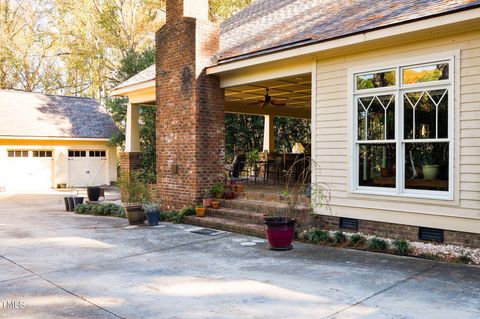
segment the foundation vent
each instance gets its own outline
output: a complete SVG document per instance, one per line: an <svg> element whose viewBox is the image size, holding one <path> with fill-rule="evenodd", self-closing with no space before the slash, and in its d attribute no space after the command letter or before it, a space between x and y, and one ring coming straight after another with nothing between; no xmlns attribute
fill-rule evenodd
<svg viewBox="0 0 480 319"><path fill-rule="evenodd" d="M427 241L442 242L444 241L444 231L441 229L436 229L423 227L419 227L419 234L418 238L421 240Z"/></svg>
<svg viewBox="0 0 480 319"><path fill-rule="evenodd" d="M343 218L341 217L339 221L339 228L346 229L348 229L358 231L358 219L347 218Z"/></svg>

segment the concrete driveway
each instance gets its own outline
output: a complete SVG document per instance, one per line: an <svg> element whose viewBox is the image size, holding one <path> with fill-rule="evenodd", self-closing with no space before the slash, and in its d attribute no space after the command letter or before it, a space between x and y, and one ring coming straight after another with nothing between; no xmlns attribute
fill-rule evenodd
<svg viewBox="0 0 480 319"><path fill-rule="evenodd" d="M128 227L125 220L106 217L79 216L63 211L63 199L57 195L0 195L0 318L461 318L480 318L480 268L432 261L341 249L325 248L304 244L295 244L295 249L289 252L269 252L265 243L255 238L228 233L213 236L191 233L192 226L164 224L156 228Z"/></svg>

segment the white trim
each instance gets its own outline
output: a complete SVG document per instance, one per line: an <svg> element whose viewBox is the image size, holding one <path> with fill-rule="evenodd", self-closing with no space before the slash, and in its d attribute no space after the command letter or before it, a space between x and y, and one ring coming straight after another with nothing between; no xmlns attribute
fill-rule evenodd
<svg viewBox="0 0 480 319"><path fill-rule="evenodd" d="M156 86L156 81L155 79L151 79L146 81L129 85L121 87L114 88L110 94L110 96L125 96L127 92L128 93L131 93L135 91L141 90L154 87Z"/></svg>
<svg viewBox="0 0 480 319"><path fill-rule="evenodd" d="M311 66L311 122L310 120L311 126L311 155L314 162L316 163L317 159L316 154L317 154L316 149L317 144L316 137L316 132L317 110L317 59L313 59ZM312 185L316 185L316 175L317 173L315 165L311 165L311 181Z"/></svg>
<svg viewBox="0 0 480 319"><path fill-rule="evenodd" d="M453 201L458 198L459 178L458 169L454 169L458 166L458 155L455 148L457 138L459 134L454 134L458 126L454 120L458 118L457 114L459 108L457 95L459 82L458 75L459 52L455 51L416 58L403 59L399 61L393 61L386 67L384 63L376 65L348 68L348 124L350 128L349 133L350 161L348 179L349 193L356 194L383 195L401 197L410 197ZM403 112L403 103L404 93L421 90L438 89L448 89L448 122L449 128L447 138L421 139L405 140L403 135L404 129ZM409 143L422 142L449 142L449 170L448 191L435 191L408 189L405 188L405 167L404 163L405 155L405 146ZM380 140L370 141L358 140L358 111L355 101L360 97L387 94L395 94L395 140ZM393 142L396 146L396 183L395 188L367 187L358 185L359 176L357 158L359 144L384 144ZM449 63L449 79L435 82L404 85L401 72L406 67L431 64L442 62ZM357 90L356 83L356 76L364 74L368 74L393 69L396 73L396 83L395 87L361 90ZM438 134L438 120L437 122L437 136Z"/></svg>
<svg viewBox="0 0 480 319"><path fill-rule="evenodd" d="M109 138L81 138L61 137L47 137L27 136L0 136L0 140L4 139L9 140L47 140L52 141L50 140L59 141L106 141L106 142L110 140Z"/></svg>
<svg viewBox="0 0 480 319"><path fill-rule="evenodd" d="M457 23L466 22L479 19L480 15L480 7L459 12L447 14L435 17L412 22L407 22L402 24L371 31L342 38L331 40L298 48L258 56L212 66L206 69L206 74L216 74L236 70L247 67L280 60L314 54L329 50L351 45L358 44L380 39L421 31L432 29Z"/></svg>

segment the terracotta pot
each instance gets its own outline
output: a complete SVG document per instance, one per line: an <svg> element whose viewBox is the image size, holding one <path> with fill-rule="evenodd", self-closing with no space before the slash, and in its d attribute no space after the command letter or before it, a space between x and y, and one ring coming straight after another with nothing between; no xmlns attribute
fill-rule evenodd
<svg viewBox="0 0 480 319"><path fill-rule="evenodd" d="M220 202L218 201L212 201L212 207L215 209L219 209L220 207Z"/></svg>
<svg viewBox="0 0 480 319"><path fill-rule="evenodd" d="M199 217L203 217L205 216L206 208L204 207L197 207L195 208L196 212L196 216Z"/></svg>
<svg viewBox="0 0 480 319"><path fill-rule="evenodd" d="M127 205L124 205L128 221L129 221L130 225L134 225L143 224L145 219L146 219L146 216L143 209L141 204L131 204Z"/></svg>
<svg viewBox="0 0 480 319"><path fill-rule="evenodd" d="M202 202L203 206L207 207L211 207L212 205L212 199L210 198L206 199L203 199Z"/></svg>
<svg viewBox="0 0 480 319"><path fill-rule="evenodd" d="M234 192L230 191L225 191L224 194L224 199L234 199Z"/></svg>
<svg viewBox="0 0 480 319"><path fill-rule="evenodd" d="M240 184L237 184L236 187L236 192L243 192L244 190L244 185Z"/></svg>
<svg viewBox="0 0 480 319"><path fill-rule="evenodd" d="M295 226L296 220L291 218L279 217L264 217L264 221L267 239L269 243L271 250L289 250L293 248L292 242L294 238L295 232Z"/></svg>

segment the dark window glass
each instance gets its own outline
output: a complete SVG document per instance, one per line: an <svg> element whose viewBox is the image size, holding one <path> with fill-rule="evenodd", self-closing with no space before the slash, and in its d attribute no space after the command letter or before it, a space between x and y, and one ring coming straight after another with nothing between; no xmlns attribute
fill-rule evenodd
<svg viewBox="0 0 480 319"><path fill-rule="evenodd" d="M74 157L74 151L70 151L69 149L68 154L69 157Z"/></svg>
<svg viewBox="0 0 480 319"><path fill-rule="evenodd" d="M102 157L106 157L106 152L105 151L101 151L100 157L101 156Z"/></svg>
<svg viewBox="0 0 480 319"><path fill-rule="evenodd" d="M396 180L395 176L396 172L396 149L395 144L359 144L358 164L359 186L381 187L396 188Z"/></svg>
<svg viewBox="0 0 480 319"><path fill-rule="evenodd" d="M14 151L8 151L8 157L14 157Z"/></svg>
<svg viewBox="0 0 480 319"><path fill-rule="evenodd" d="M39 157L39 151L33 151L32 156L35 157Z"/></svg>
<svg viewBox="0 0 480 319"><path fill-rule="evenodd" d="M448 191L449 161L449 143L407 143L405 147L405 189L435 190Z"/></svg>
<svg viewBox="0 0 480 319"><path fill-rule="evenodd" d="M48 157L52 157L52 151L46 151L46 155L44 156Z"/></svg>
<svg viewBox="0 0 480 319"><path fill-rule="evenodd" d="M28 151L22 151L22 157L28 157Z"/></svg>
<svg viewBox="0 0 480 319"><path fill-rule="evenodd" d="M86 151L81 151L80 157L81 156L82 157L86 157Z"/></svg>

